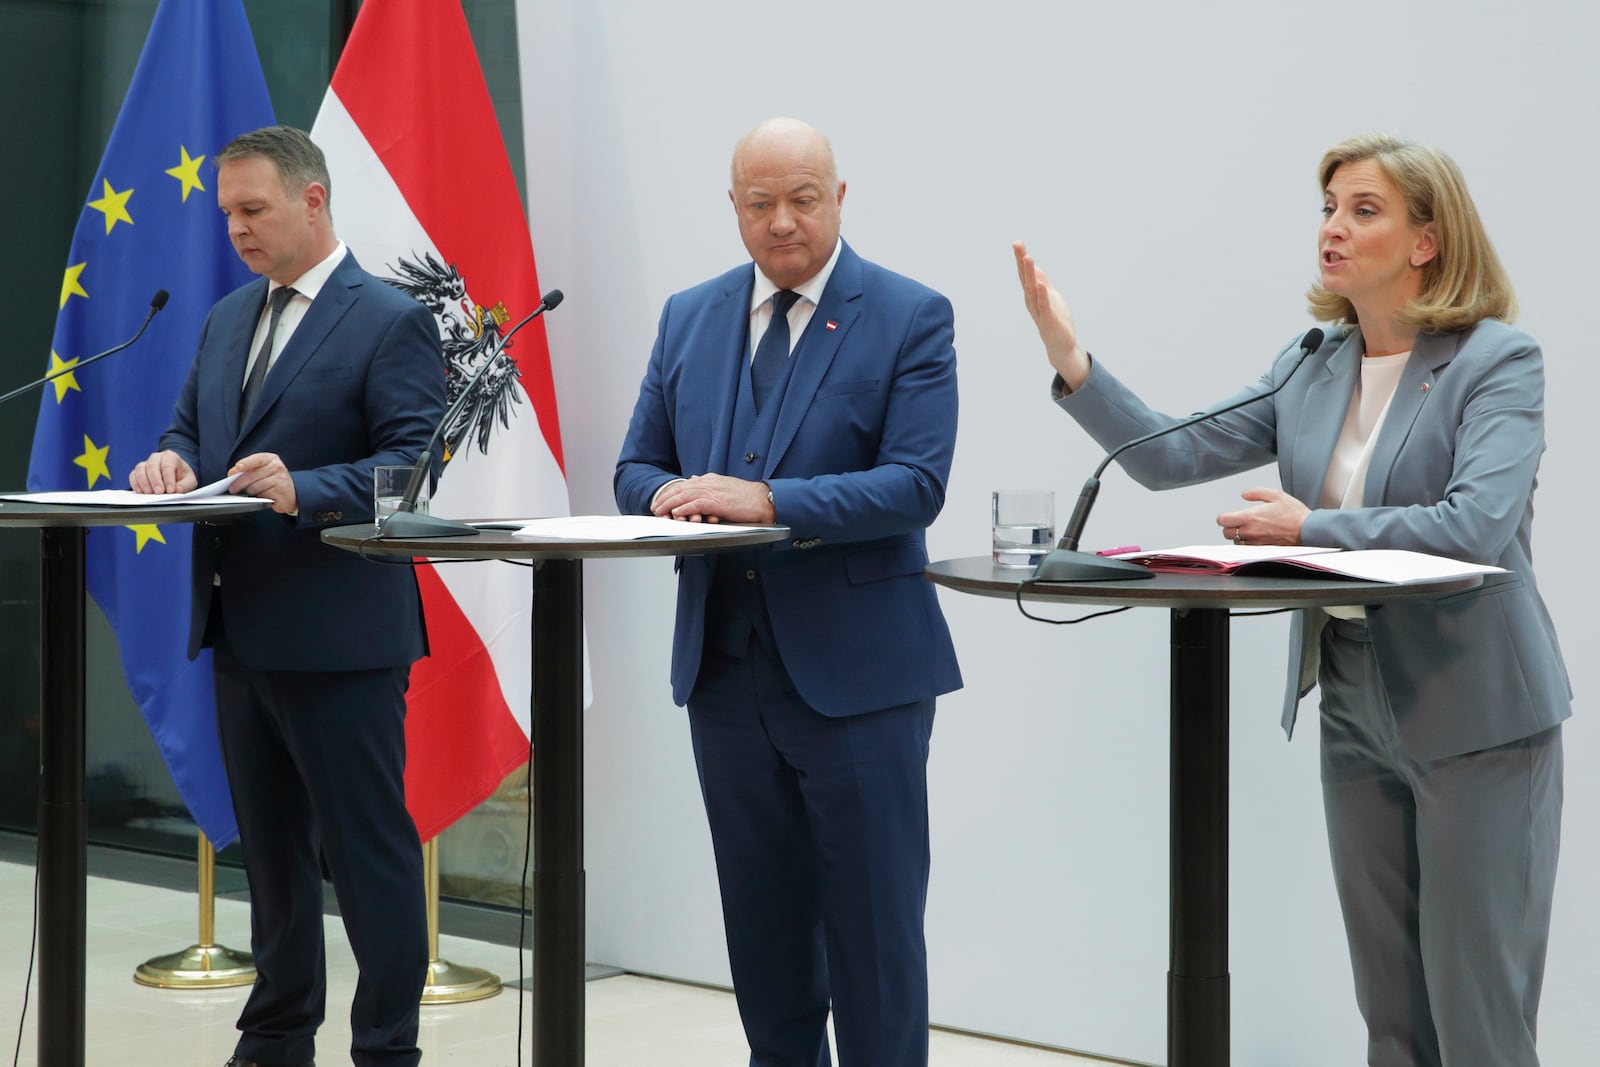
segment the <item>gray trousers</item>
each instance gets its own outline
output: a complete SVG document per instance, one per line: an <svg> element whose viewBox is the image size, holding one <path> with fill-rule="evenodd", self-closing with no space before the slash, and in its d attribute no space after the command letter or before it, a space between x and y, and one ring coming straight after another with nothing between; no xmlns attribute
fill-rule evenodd
<svg viewBox="0 0 1600 1067"><path fill-rule="evenodd" d="M1413 761L1402 751L1364 622L1333 619L1322 638L1322 781L1332 863L1351 955L1357 1001L1368 1028L1370 1067L1538 1067L1535 1037L1559 845L1563 763L1560 727L1490 749L1424 762Z"/></svg>

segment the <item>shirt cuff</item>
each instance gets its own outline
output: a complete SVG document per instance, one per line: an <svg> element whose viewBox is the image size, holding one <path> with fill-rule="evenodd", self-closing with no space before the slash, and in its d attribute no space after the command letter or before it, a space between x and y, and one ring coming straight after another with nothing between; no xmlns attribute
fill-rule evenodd
<svg viewBox="0 0 1600 1067"><path fill-rule="evenodd" d="M668 487L678 482L688 480L681 477L675 477L670 479L662 484L653 494L649 502L649 510L653 514L655 510L655 504L661 493Z"/></svg>

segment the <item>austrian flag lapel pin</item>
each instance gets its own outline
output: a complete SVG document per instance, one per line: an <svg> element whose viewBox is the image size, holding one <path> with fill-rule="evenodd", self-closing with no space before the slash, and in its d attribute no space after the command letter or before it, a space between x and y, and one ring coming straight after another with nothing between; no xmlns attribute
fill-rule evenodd
<svg viewBox="0 0 1600 1067"><path fill-rule="evenodd" d="M825 322L825 329L831 332L837 330L838 323L832 319Z"/></svg>

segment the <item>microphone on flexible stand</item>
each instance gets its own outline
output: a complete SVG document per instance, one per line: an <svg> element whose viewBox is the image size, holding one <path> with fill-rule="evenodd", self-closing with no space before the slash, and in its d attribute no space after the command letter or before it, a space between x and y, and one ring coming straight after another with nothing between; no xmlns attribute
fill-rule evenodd
<svg viewBox="0 0 1600 1067"><path fill-rule="evenodd" d="M1124 452L1158 438L1274 395L1283 388L1309 356L1321 346L1325 335L1321 329L1313 328L1305 334L1300 344L1300 358L1280 383L1267 392L1249 397L1219 409L1198 414L1124 443L1108 453L1085 483L1058 545L1039 562L1030 580L1056 582L1129 580L1153 577L1153 572L1141 565L1078 550L1079 540L1100 487L1100 477L1114 459Z"/></svg>
<svg viewBox="0 0 1600 1067"><path fill-rule="evenodd" d="M147 315L136 333L130 339L107 350L75 363L69 367L63 367L37 380L17 388L0 397L0 404L33 389L41 387L57 378L80 371L91 364L130 347L140 338L157 312L163 309L168 302L169 292L163 289L157 291L151 299Z"/></svg>
<svg viewBox="0 0 1600 1067"><path fill-rule="evenodd" d="M413 466L411 475L396 511L384 519L378 537L383 539L461 536L475 534L478 530L469 524L416 512L417 503L425 477L430 473L433 449L446 429L452 424L475 393L489 368L496 360L498 353L485 359L450 406ZM516 333L543 313L560 305L565 297L561 290L555 289L544 294L538 307L510 330L500 342L501 351Z"/></svg>

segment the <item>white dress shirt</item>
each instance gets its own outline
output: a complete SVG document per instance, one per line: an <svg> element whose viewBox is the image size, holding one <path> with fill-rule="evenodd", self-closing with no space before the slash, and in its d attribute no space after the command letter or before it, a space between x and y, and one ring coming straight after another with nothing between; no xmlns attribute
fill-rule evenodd
<svg viewBox="0 0 1600 1067"><path fill-rule="evenodd" d="M842 238L836 245L830 258L818 273L792 290L800 297L790 309L787 317L790 329L790 350L791 354L812 317L841 254ZM772 298L780 288L756 268L751 300L748 358L753 360L755 351L770 324L773 311Z"/></svg>
<svg viewBox="0 0 1600 1067"><path fill-rule="evenodd" d="M283 309L271 347L267 366L269 373L274 361L286 346L314 300L347 252L345 244L340 240L331 254L291 283L296 292ZM270 321L271 295L282 286L271 282L268 292L268 299L252 338L241 387L249 380L251 371L264 342Z"/></svg>

